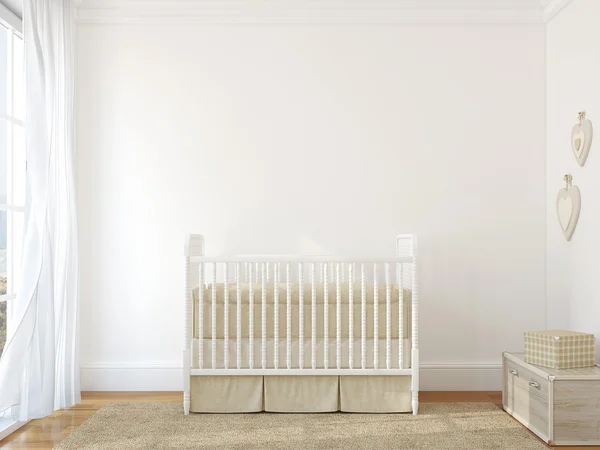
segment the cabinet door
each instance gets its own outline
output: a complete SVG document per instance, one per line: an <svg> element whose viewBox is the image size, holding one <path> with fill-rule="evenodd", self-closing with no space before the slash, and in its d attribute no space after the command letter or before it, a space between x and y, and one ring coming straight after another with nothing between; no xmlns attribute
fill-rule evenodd
<svg viewBox="0 0 600 450"><path fill-rule="evenodd" d="M539 376L519 365L505 358L503 370L503 378L505 385L503 391L504 406L507 411L541 438L548 442L549 426L549 420L548 415L549 409L548 405L549 381Z"/></svg>

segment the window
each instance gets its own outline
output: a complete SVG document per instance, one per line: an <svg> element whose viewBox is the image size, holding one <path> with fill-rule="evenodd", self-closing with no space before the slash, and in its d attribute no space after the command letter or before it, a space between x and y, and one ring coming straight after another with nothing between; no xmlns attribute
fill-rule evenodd
<svg viewBox="0 0 600 450"><path fill-rule="evenodd" d="M14 16L7 16L4 9L0 7L0 355L2 354L10 324L11 305L15 297L20 275L25 216L26 186L26 163L24 121L25 106L24 83L24 45L20 29L20 22L15 20Z"/></svg>
<svg viewBox="0 0 600 450"><path fill-rule="evenodd" d="M24 126L25 106L24 44L21 33L21 21L0 3L0 357L3 352L7 335L11 325L11 310L19 280L24 230L26 193L26 163ZM0 412L0 440L25 423L12 420L10 410Z"/></svg>

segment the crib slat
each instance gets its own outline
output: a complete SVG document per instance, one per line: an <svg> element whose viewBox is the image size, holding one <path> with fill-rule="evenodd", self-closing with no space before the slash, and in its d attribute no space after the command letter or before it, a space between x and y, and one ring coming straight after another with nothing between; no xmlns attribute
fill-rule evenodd
<svg viewBox="0 0 600 450"><path fill-rule="evenodd" d="M236 327L236 336L237 340L236 357L236 365L238 369L241 369L241 360L242 338L242 298L240 278L240 263L238 262L235 266L235 276L236 288L237 304Z"/></svg>
<svg viewBox="0 0 600 450"><path fill-rule="evenodd" d="M262 306L261 311L262 319L261 336L262 340L261 355L261 365L264 370L267 364L267 297L267 283L266 274L267 270L266 268L267 264L263 263L261 265L261 279L262 283L261 287L262 299Z"/></svg>
<svg viewBox="0 0 600 450"><path fill-rule="evenodd" d="M279 368L279 283L279 264L278 262L274 264L273 272L274 296L274 368L277 369Z"/></svg>
<svg viewBox="0 0 600 450"><path fill-rule="evenodd" d="M248 276L250 281L249 286L249 340L248 361L248 365L251 370L253 368L254 352L254 288L253 269L254 264L250 263Z"/></svg>
<svg viewBox="0 0 600 450"><path fill-rule="evenodd" d="M354 303L354 264L350 262L349 267L349 357L349 368L353 370L353 364L354 356L353 352L354 342L354 319L353 315Z"/></svg>
<svg viewBox="0 0 600 450"><path fill-rule="evenodd" d="M228 273L229 267L228 263L224 263L224 328L224 368L227 369L229 365L229 290Z"/></svg>
<svg viewBox="0 0 600 450"><path fill-rule="evenodd" d="M216 318L217 304L216 277L217 267L216 263L212 263L212 299L211 322L211 329L212 333L211 346L211 352L212 368L215 369L216 367L217 347L216 349L217 337L217 322Z"/></svg>
<svg viewBox="0 0 600 450"><path fill-rule="evenodd" d="M328 369L329 351L329 334L328 323L329 319L328 308L328 263L324 263L323 271L324 301L324 368Z"/></svg>
<svg viewBox="0 0 600 450"><path fill-rule="evenodd" d="M291 284L291 270L290 263L286 263L286 287L287 305L286 328L286 367L291 370L292 364L291 346L292 338L292 326L291 322L292 318L292 308L291 303L292 299Z"/></svg>
<svg viewBox="0 0 600 450"><path fill-rule="evenodd" d="M378 267L377 263L374 263L373 270L373 303L374 301L373 311L374 315L373 320L374 325L373 348L373 368L378 369L379 349L378 342L379 338L379 334L378 330L379 326L378 307L378 276L377 271Z"/></svg>
<svg viewBox="0 0 600 450"><path fill-rule="evenodd" d="M311 296L312 300L311 305L312 305L311 310L311 365L314 370L316 367L316 345L317 341L316 332L316 288L315 263L311 263Z"/></svg>
<svg viewBox="0 0 600 450"><path fill-rule="evenodd" d="M204 364L203 365L204 360L204 316L203 312L204 306L204 263L201 262L199 265L199 276L198 299L198 367L203 370Z"/></svg>
<svg viewBox="0 0 600 450"><path fill-rule="evenodd" d="M362 369L366 369L366 289L365 266L363 262L361 265L361 365Z"/></svg>
<svg viewBox="0 0 600 450"><path fill-rule="evenodd" d="M386 294L386 369L391 369L391 344L390 340L391 332L391 300L390 277L390 264L386 262L385 267L385 272Z"/></svg>
<svg viewBox="0 0 600 450"><path fill-rule="evenodd" d="M303 272L303 264L301 261L298 265L299 275L299 368L302 369L303 367L304 353L304 295Z"/></svg>
<svg viewBox="0 0 600 450"><path fill-rule="evenodd" d="M398 263L399 268L397 274L397 281L399 292L399 355L398 368L402 369L404 364L404 305L403 282L403 263Z"/></svg>
<svg viewBox="0 0 600 450"><path fill-rule="evenodd" d="M340 263L336 263L336 365L337 369L341 369L341 291L340 268Z"/></svg>

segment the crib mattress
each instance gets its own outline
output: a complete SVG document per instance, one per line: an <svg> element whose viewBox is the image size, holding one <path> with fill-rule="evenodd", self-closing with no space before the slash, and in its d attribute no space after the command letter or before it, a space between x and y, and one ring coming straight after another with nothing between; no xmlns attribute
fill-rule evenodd
<svg viewBox="0 0 600 450"><path fill-rule="evenodd" d="M377 336L381 339L385 339L387 331L387 292L385 284L378 284L377 295L373 284L366 284L365 309L366 335L375 337L375 313L378 317ZM274 338L276 320L279 337L285 337L288 330L287 289L285 284L280 284L278 290L278 307L275 306L274 287L270 285L266 291L266 306L265 310L266 334L268 338ZM327 310L327 329L330 337L335 335L337 328L337 312L336 285L331 283L328 287L327 309L325 309L325 289L321 284L316 286L316 317L315 329L317 338L325 337L325 310ZM304 286L304 302L299 302L299 284L291 284L290 321L289 327L292 336L296 338L300 336L300 311L301 305L304 319L303 332L305 338L312 336L312 295L310 283ZM398 338L400 313L399 306L402 298L403 338L409 338L411 327L411 290L402 289L402 297L397 285L390 285L389 321L391 337ZM224 284L217 284L215 291L215 302L214 306L216 321L215 333L217 338L225 338L225 313ZM341 286L340 325L342 338L350 337L350 314L349 287L347 283ZM260 284L254 286L252 323L253 337L257 338L262 337L262 288ZM241 337L250 338L250 305L249 284L241 284ZM212 338L212 287L208 286L203 291L203 338ZM228 320L228 337L237 338L237 291L235 285L229 285ZM354 338L361 333L361 323L362 301L360 284L356 284L353 293L352 312L352 326ZM193 337L199 337L198 287L193 292Z"/></svg>
<svg viewBox="0 0 600 450"><path fill-rule="evenodd" d="M212 339L203 339L203 367L212 369ZM399 368L399 343L398 339L391 339L390 344L390 368ZM262 339L254 339L253 362L253 368L262 368ZM291 368L299 368L300 344L300 339L291 339ZM312 368L312 339L303 339L304 347L303 368ZM316 346L316 368L324 368L325 339L317 339ZM216 368L224 368L224 353L225 339L216 339ZM350 341L346 339L341 342L341 368L349 368ZM337 345L335 339L330 339L328 343L328 368L337 367L336 354ZM285 339L278 339L279 367L285 369L287 360L287 343ZM250 341L246 339L241 339L241 368L249 368L248 359L250 348ZM275 343L274 339L267 339L266 346L267 353L266 368L274 368ZM353 368L361 368L361 339L353 339ZM386 368L386 339L378 339L378 368ZM374 339L366 340L366 368L374 368ZM229 368L235 368L237 363L237 339L229 339ZM401 368L410 368L411 344L410 339L402 339L404 360ZM192 345L192 367L198 367L198 339L194 339Z"/></svg>

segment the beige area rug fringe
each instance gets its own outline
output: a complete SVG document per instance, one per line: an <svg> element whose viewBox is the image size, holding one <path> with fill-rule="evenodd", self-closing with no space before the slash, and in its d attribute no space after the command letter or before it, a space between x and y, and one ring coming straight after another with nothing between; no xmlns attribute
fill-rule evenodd
<svg viewBox="0 0 600 450"><path fill-rule="evenodd" d="M106 449L116 450L141 449L283 449L287 450L334 449L352 450L357 449L379 450L398 449L517 449L522 450L547 448L542 443L492 403L421 403L418 417L407 414L358 414L338 413L316 414L281 414L265 413L243 414L192 414L184 417L181 403L120 403L106 405L86 421L55 448L59 450Z"/></svg>

